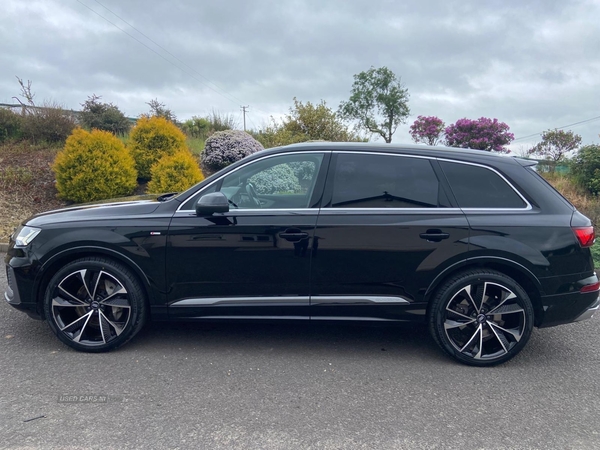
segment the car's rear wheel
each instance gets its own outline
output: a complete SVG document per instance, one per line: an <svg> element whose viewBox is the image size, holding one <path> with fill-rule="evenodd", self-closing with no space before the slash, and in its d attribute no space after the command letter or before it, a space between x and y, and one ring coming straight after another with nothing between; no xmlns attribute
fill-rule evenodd
<svg viewBox="0 0 600 450"><path fill-rule="evenodd" d="M91 257L77 260L66 265L54 275L47 286L44 302L45 314L51 328L61 341L78 350L92 352L99 352L111 350L127 342L142 328L147 316L147 307L144 291L136 276L126 267L117 262L99 257Z"/></svg>
<svg viewBox="0 0 600 450"><path fill-rule="evenodd" d="M529 339L533 328L534 312L529 296L513 279L501 273L490 270L475 270L461 273L447 280L438 290L432 301L429 319L430 331L439 346L448 354L460 362L476 366L488 366L502 363L510 359L520 352Z"/></svg>

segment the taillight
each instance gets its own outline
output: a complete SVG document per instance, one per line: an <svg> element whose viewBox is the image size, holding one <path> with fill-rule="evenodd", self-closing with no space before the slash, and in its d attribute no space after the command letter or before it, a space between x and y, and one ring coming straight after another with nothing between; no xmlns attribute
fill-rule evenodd
<svg viewBox="0 0 600 450"><path fill-rule="evenodd" d="M595 283L583 286L580 290L581 294L582 293L592 292L600 290L600 281Z"/></svg>
<svg viewBox="0 0 600 450"><path fill-rule="evenodd" d="M587 227L574 227L572 228L579 242L582 247L590 247L594 244L595 238L594 226L589 226Z"/></svg>

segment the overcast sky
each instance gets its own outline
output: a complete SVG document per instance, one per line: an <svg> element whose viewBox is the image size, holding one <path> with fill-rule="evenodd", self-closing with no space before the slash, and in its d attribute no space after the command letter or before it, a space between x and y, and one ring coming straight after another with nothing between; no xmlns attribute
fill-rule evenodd
<svg viewBox="0 0 600 450"><path fill-rule="evenodd" d="M294 0L178 0L157 1L151 0L2 0L0 19L0 103L12 103L20 90L15 76L32 81L38 103L49 98L75 110L93 93L115 104L131 118L148 111L147 102L154 98L166 104L181 119L207 114L213 109L236 116L241 126L241 105L249 105L248 128L260 128L272 116L279 117L287 112L296 96L301 102L325 100L334 110L348 97L355 74L373 67L387 66L401 79L410 94L411 117L395 134L394 143L411 142L407 127L420 115L436 115L449 124L461 118L491 117L507 123L518 140L510 147L518 153L536 142L540 136L525 137L548 129L588 121L568 128L583 136L583 143L600 143L600 4L599 0L503 0L499 1L409 0Z"/></svg>

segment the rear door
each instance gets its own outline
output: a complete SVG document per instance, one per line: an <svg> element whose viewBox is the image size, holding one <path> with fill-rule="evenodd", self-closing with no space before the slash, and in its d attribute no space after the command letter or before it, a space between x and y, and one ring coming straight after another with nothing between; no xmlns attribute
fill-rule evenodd
<svg viewBox="0 0 600 450"><path fill-rule="evenodd" d="M314 239L311 302L311 320L403 320L425 315L424 293L433 279L445 268L462 259L468 247L469 226L464 215L451 201L447 193L447 185L435 160L406 155L364 152L334 152L325 190L324 206L319 215Z"/></svg>

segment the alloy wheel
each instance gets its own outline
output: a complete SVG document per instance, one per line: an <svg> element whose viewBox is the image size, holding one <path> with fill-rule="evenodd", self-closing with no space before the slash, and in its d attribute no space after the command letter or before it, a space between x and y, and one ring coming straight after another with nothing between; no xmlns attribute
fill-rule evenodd
<svg viewBox="0 0 600 450"><path fill-rule="evenodd" d="M99 346L107 344L119 337L127 327L132 315L132 307L129 294L123 283L118 278L104 270L81 269L72 272L63 278L56 286L53 292L51 302L51 313L59 332L73 342L86 346Z"/></svg>
<svg viewBox="0 0 600 450"><path fill-rule="evenodd" d="M528 326L526 311L521 298L512 290L503 284L487 281L477 281L463 287L456 292L446 304L443 326L447 339L456 350L466 357L481 361L498 359L510 353L519 343L525 334Z"/></svg>

